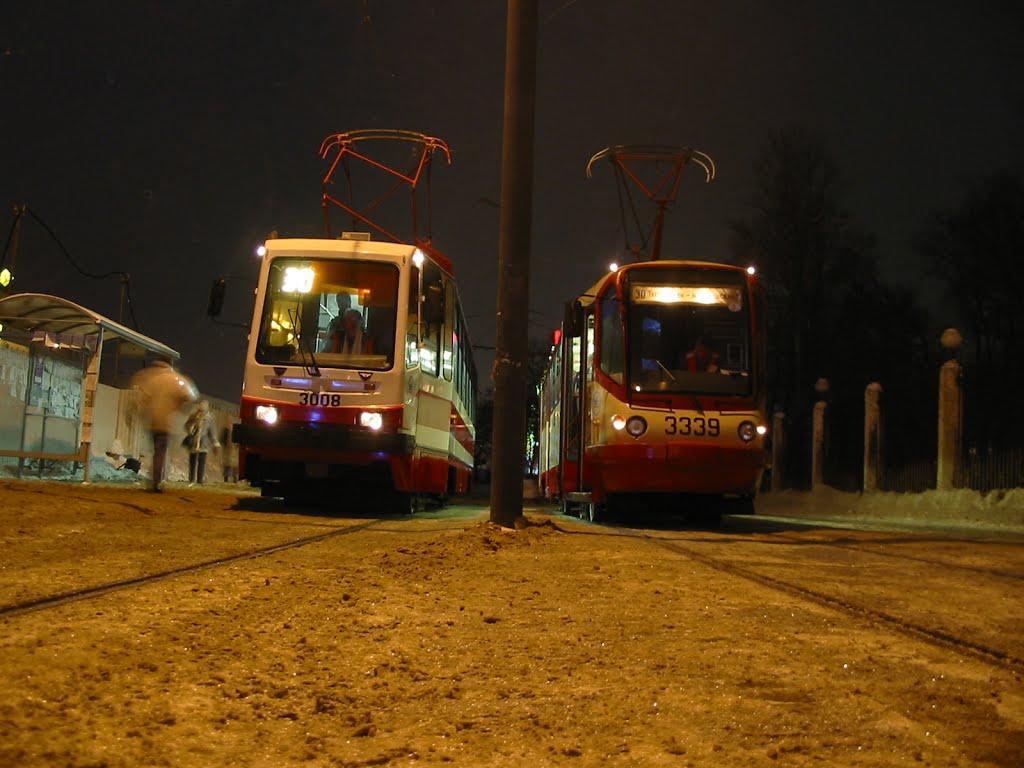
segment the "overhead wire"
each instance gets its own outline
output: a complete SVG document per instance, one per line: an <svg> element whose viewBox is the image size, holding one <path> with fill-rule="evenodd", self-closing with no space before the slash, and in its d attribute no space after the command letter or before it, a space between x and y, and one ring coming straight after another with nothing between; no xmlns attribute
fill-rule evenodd
<svg viewBox="0 0 1024 768"><path fill-rule="evenodd" d="M110 271L105 273L94 273L85 269L78 264L53 230L37 213L27 206L19 206L17 210L5 247L3 255L0 259L0 265L6 262L9 247L19 220L27 214L49 235L69 264L82 276L90 279L101 280L111 277L118 277L123 281L125 301L130 315L133 329L141 332L134 310L134 306L131 296L131 286L129 273L119 270Z"/></svg>

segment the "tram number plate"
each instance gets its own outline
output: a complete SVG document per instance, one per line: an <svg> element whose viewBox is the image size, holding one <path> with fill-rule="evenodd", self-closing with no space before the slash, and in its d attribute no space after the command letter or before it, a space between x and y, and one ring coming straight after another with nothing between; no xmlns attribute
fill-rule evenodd
<svg viewBox="0 0 1024 768"><path fill-rule="evenodd" d="M334 393L301 392L299 400L301 405L325 407L336 407L342 405L342 394Z"/></svg>
<svg viewBox="0 0 1024 768"><path fill-rule="evenodd" d="M720 419L712 417L665 416L665 435L674 435L702 437L718 437L721 432Z"/></svg>

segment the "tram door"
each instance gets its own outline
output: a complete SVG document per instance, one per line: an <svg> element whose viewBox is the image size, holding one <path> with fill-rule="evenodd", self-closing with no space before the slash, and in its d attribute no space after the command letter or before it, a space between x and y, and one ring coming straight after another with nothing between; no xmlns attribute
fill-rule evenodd
<svg viewBox="0 0 1024 768"><path fill-rule="evenodd" d="M571 335L563 347L565 358L563 362L563 414L561 434L559 485L563 492L577 492L589 490L589 473L584 473L585 446L590 442L590 402L593 379L591 360L593 353L594 319L592 310L585 310L576 304L567 311L566 333Z"/></svg>
<svg viewBox="0 0 1024 768"><path fill-rule="evenodd" d="M575 300L567 305L565 321L563 325L561 396L561 412L558 485L562 496L567 492L578 492L584 488L582 473L581 448L589 434L588 422L589 384L591 377L588 371L588 330L591 339L593 331L593 315L587 313Z"/></svg>
<svg viewBox="0 0 1024 768"><path fill-rule="evenodd" d="M586 449L592 442L592 432L591 407L593 391L594 324L594 316L593 305L585 312L581 345L581 376L582 384L580 398L580 411L581 445L579 464L578 489L588 493L591 489L590 471L586 457Z"/></svg>

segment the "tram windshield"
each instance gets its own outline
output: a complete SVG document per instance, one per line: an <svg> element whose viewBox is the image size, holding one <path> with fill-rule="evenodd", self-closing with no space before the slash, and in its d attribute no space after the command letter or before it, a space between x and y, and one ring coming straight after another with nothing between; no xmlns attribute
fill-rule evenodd
<svg viewBox="0 0 1024 768"><path fill-rule="evenodd" d="M652 270L635 272L626 283L626 297L630 307L628 314L628 384L635 392L667 392L748 395L751 391L751 369L752 361L749 300L744 277L717 270Z"/></svg>
<svg viewBox="0 0 1024 768"><path fill-rule="evenodd" d="M388 370L394 365L399 270L396 265L354 260L283 257L271 262L256 351L256 362L275 365L312 365L322 368L353 368L361 370Z"/></svg>

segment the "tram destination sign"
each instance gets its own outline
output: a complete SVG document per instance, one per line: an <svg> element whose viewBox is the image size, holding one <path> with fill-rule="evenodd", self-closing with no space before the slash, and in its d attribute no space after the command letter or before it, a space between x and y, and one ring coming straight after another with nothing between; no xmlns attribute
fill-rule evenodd
<svg viewBox="0 0 1024 768"><path fill-rule="evenodd" d="M634 283L631 287L631 301L635 304L691 304L712 306L717 305L725 306L734 312L742 308L742 293L740 288L733 286L711 286L644 284Z"/></svg>

